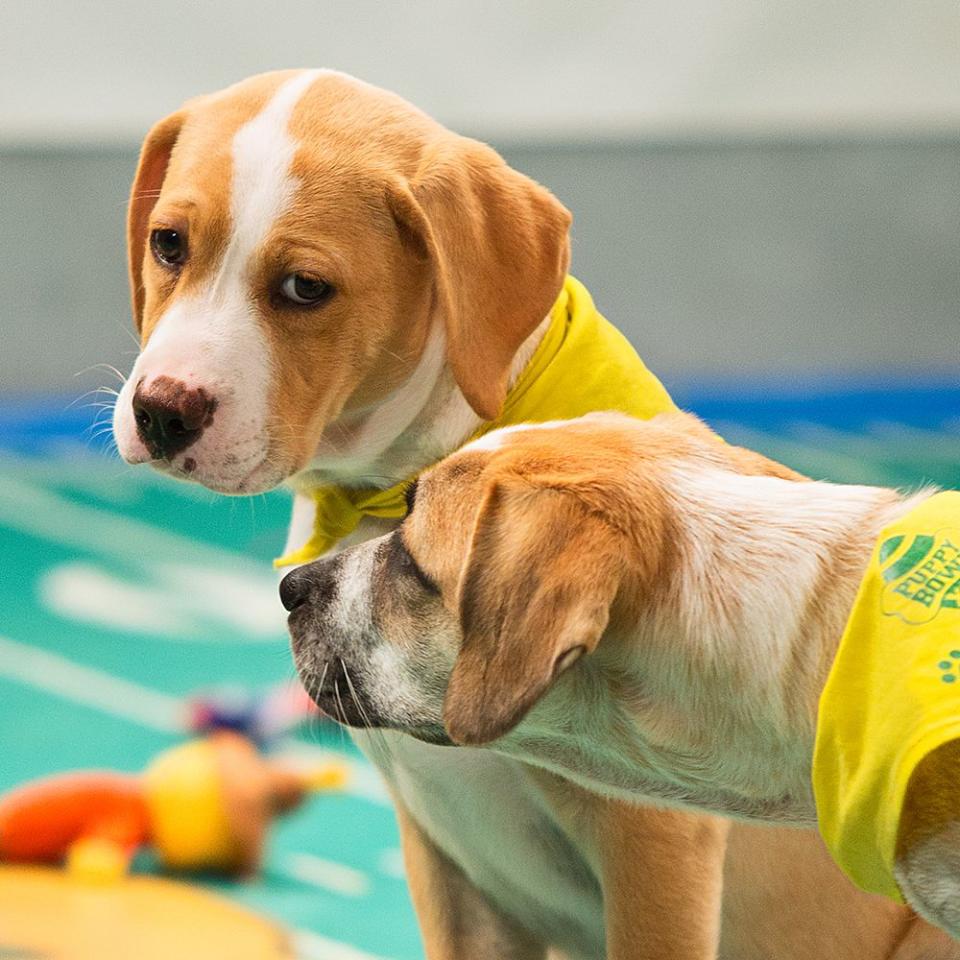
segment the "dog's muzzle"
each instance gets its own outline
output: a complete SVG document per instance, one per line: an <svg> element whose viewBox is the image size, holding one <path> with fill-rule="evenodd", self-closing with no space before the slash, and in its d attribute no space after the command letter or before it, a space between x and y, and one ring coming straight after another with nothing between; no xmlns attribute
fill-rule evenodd
<svg viewBox="0 0 960 960"><path fill-rule="evenodd" d="M297 568L283 578L279 588L281 602L290 613L288 624L295 663L303 685L310 697L325 714L343 724L356 727L380 727L379 718L366 701L361 672L348 668L349 656L335 627L330 622L330 608L337 591L336 578L340 564L337 557L315 561Z"/></svg>

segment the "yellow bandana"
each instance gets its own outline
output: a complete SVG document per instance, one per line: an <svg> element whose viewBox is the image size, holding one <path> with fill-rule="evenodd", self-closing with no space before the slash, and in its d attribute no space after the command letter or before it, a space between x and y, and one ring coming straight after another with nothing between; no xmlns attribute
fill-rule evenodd
<svg viewBox="0 0 960 960"><path fill-rule="evenodd" d="M860 888L903 902L892 873L901 808L910 778L922 758L946 742L960 738L960 492L945 492L929 498L903 518L882 531L862 583L820 702L813 770L813 784L821 833L837 863Z"/></svg>
<svg viewBox="0 0 960 960"><path fill-rule="evenodd" d="M481 427L470 440L504 426L528 422L572 419L593 411L616 410L645 420L675 407L663 386L647 369L625 337L600 315L584 285L569 276L551 312L551 321L539 346L509 393L499 416ZM277 568L316 560L356 527L364 515L386 518L402 518L406 511L404 492L414 477L385 490L355 489L323 485L312 492L316 505L313 534L304 546L274 561Z"/></svg>

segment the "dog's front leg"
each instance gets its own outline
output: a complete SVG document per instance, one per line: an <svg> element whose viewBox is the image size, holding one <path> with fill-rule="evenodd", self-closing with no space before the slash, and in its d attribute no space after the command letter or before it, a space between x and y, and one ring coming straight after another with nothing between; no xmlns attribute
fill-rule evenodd
<svg viewBox="0 0 960 960"><path fill-rule="evenodd" d="M604 892L607 938L607 960L715 960L719 942L724 860L729 823L717 818L677 811L658 809L598 798L593 819Z"/></svg>
<svg viewBox="0 0 960 960"><path fill-rule="evenodd" d="M528 934L494 907L457 866L438 849L398 801L396 806L410 891L422 933L427 960L545 960L546 946Z"/></svg>

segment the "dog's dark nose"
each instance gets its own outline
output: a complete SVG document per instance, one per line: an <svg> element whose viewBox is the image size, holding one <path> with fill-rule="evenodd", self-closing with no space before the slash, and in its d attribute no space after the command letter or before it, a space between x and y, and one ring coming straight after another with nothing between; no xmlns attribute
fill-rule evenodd
<svg viewBox="0 0 960 960"><path fill-rule="evenodd" d="M297 568L285 576L281 581L279 587L279 593L281 601L285 609L291 612L307 600L310 587L310 583L302 568Z"/></svg>
<svg viewBox="0 0 960 960"><path fill-rule="evenodd" d="M189 388L181 381L166 377L157 377L146 389L143 383L139 384L133 397L133 407L138 435L154 459L170 459L194 443L212 421L217 403L201 388Z"/></svg>
<svg viewBox="0 0 960 960"><path fill-rule="evenodd" d="M334 594L336 579L336 569L339 563L337 556L312 562L296 569L285 576L279 586L280 598L284 607L291 612L309 599L319 611L330 601Z"/></svg>

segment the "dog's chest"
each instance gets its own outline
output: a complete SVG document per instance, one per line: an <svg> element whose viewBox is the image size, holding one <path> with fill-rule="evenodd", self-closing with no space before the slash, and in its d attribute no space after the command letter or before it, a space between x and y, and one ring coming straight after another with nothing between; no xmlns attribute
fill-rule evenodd
<svg viewBox="0 0 960 960"><path fill-rule="evenodd" d="M498 908L576 960L591 960L605 956L602 891L595 875L577 845L560 824L540 787L523 764L488 751L430 746L398 733L370 734L355 732L355 739L376 764L410 814L438 846Z"/></svg>

